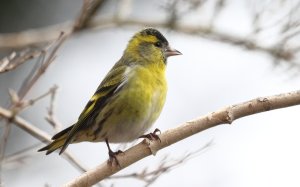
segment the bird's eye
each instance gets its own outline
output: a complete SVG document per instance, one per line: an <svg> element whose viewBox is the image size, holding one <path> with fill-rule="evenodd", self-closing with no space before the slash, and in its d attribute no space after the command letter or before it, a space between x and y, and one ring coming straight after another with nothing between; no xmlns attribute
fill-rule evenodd
<svg viewBox="0 0 300 187"><path fill-rule="evenodd" d="M161 48L162 47L162 43L161 42L157 42L153 44L156 45L154 46Z"/></svg>

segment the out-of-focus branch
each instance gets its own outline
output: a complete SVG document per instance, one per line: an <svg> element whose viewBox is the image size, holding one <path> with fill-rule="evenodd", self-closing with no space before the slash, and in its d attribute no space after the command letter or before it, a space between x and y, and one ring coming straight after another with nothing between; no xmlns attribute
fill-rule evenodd
<svg viewBox="0 0 300 187"><path fill-rule="evenodd" d="M289 61L293 59L293 55L292 51L282 49L277 47L279 45L269 46L263 46L250 39L246 37L242 37L230 34L217 29L212 28L209 26L201 26L189 25L177 24L172 26L172 28L174 31L191 35L195 35L212 40L227 43L234 45L240 46L246 49L260 51L268 54L275 58L280 58L278 59ZM0 35L0 48L15 47L20 47L53 40L53 33L57 33L58 28L62 26L60 25L48 27L49 36L43 37L44 41L40 41L40 35L44 36L45 29L41 30L40 34L38 30L32 31L24 31L19 33L11 34L11 36L7 37L4 35ZM133 19L127 19L125 20L112 18L106 19L101 18L92 21L85 27L90 28L95 28L102 29L123 26L136 26L143 27L148 26L160 28L169 28L169 22L149 21ZM13 40L16 38L22 38L22 35L26 37L29 35L33 35L32 39L33 38L39 38L35 41L33 40L29 41L25 39L20 43L16 44ZM67 28L67 32L71 30L71 28ZM15 46L7 46L15 43ZM70 23L66 23L65 28L67 25Z"/></svg>
<svg viewBox="0 0 300 187"><path fill-rule="evenodd" d="M263 46L258 44L254 41L251 40L246 37L241 37L224 32L220 30L211 28L212 27L199 26L189 25L177 24L171 28L178 32L187 34L200 36L208 39L226 43L239 46L249 50L254 50L266 53L270 55L275 58L283 60L289 61L293 59L293 51L285 50L280 48L276 45L272 46ZM111 20L107 19L108 20L96 20L92 22L90 26L102 29L105 28L121 26L127 25L132 26L147 26L165 28L169 28L169 22L155 22L139 20L130 19L126 20L114 20L116 19Z"/></svg>
<svg viewBox="0 0 300 187"><path fill-rule="evenodd" d="M7 72L12 70L23 64L23 63L27 61L38 57L43 53L42 50L30 50L26 49L18 53L14 52L9 55L10 56L5 57L1 60L0 61L0 73Z"/></svg>
<svg viewBox="0 0 300 187"><path fill-rule="evenodd" d="M11 33L3 34L0 35L0 49L11 48L20 48L37 44L45 43L50 41L54 41L61 32L62 30L67 35L69 35L71 31L72 25L69 21L67 23L50 26L45 27L36 29L31 29L15 33Z"/></svg>
<svg viewBox="0 0 300 187"><path fill-rule="evenodd" d="M17 126L22 129L29 134L30 134L37 139L43 142L51 142L51 137L45 132L41 130L21 117L17 116L12 112L8 110L1 107L0 108L0 117L1 117L8 120L13 123ZM68 161L75 166L76 166L76 168L83 172L86 171L86 168L82 166L79 161L72 156L69 152L66 152L66 153L62 155L67 158Z"/></svg>
<svg viewBox="0 0 300 187"><path fill-rule="evenodd" d="M212 145L212 141L210 141L199 149L197 150L184 155L179 158L174 160L170 158L170 155L166 155L160 162L160 163L156 168L151 170L147 167L146 167L140 172L136 172L122 175L110 176L109 179L119 179L130 178L140 180L145 182L145 187L149 186L155 182L158 178L175 168L185 163L189 160L199 155L200 152L204 152L206 150ZM172 160L174 161L169 161Z"/></svg>
<svg viewBox="0 0 300 187"><path fill-rule="evenodd" d="M103 4L106 1L104 0L84 0L84 5L83 3L82 9L80 15L76 21L73 27L73 32L75 32L82 29L86 28L87 25L93 17L97 11Z"/></svg>
<svg viewBox="0 0 300 187"><path fill-rule="evenodd" d="M59 37L55 43L53 44L54 46L52 50L51 50L48 55L45 51L45 56L41 56L43 57L39 67L34 67L33 72L33 73L28 76L23 83L21 88L20 89L18 94L20 98L23 98L36 82L45 72L46 70L54 60L56 56L56 53L57 51L66 39L67 37L63 34L65 33L61 32Z"/></svg>
<svg viewBox="0 0 300 187"><path fill-rule="evenodd" d="M241 103L229 106L196 119L185 123L175 128L167 130L160 135L161 142L157 141L150 142L145 139L144 141L128 149L124 153L117 156L117 158L121 166L112 165L106 162L93 169L88 171L66 184L64 185L70 187L87 186L91 186L136 162L150 155L155 155L157 151L195 134L221 124L231 124L235 120L240 118L258 113L291 106L298 105L300 104L300 90L292 92L271 96L258 98Z"/></svg>
<svg viewBox="0 0 300 187"><path fill-rule="evenodd" d="M6 168L14 168L20 166L22 164L24 164L25 160L32 156L35 152L32 151L35 150L36 150L39 145L40 147L41 143L39 143L25 148L5 157L3 160L3 167Z"/></svg>
<svg viewBox="0 0 300 187"><path fill-rule="evenodd" d="M37 64L33 67L32 71L28 76L23 82L20 89L19 89L18 93L13 92L15 91L10 91L11 101L10 110L16 115L21 109L33 104L33 103L46 95L48 95L48 93L39 97L28 102L23 101L24 97L41 76L42 76L53 61L56 53L59 48L65 40L66 38L62 32L59 37L52 44L53 47L49 53L48 55L48 51L50 49L42 49L40 55L40 59ZM3 158L5 150L6 143L9 135L10 133L10 124L8 120L6 126L5 124L4 130L2 134L2 140L0 143L0 169L1 167L1 161ZM24 58L19 59L23 61ZM51 44L49 47L50 48Z"/></svg>
<svg viewBox="0 0 300 187"><path fill-rule="evenodd" d="M62 124L58 121L54 114L54 104L56 93L56 91L58 87L55 85L52 89L50 100L50 105L48 109L46 110L48 110L48 114L45 118L52 127L54 128L55 132L57 132L62 129Z"/></svg>
<svg viewBox="0 0 300 187"><path fill-rule="evenodd" d="M106 0L84 0L83 6L81 12L78 17L74 22L71 21L60 24L50 26L42 27L44 28L31 29L15 33L0 34L0 49L11 48L20 48L33 45L36 45L56 40L58 35L62 32L64 32L65 36L68 36L75 32L79 31L87 27L93 17L98 9L103 5Z"/></svg>
<svg viewBox="0 0 300 187"><path fill-rule="evenodd" d="M11 110L16 114L28 107L33 105L37 102L46 97L50 95L51 96L56 92L57 88L57 86L53 86L46 92L40 95L35 98L30 99L28 100L24 99L20 99L20 98L17 93L13 90L9 90L9 94L11 98L12 105L12 109Z"/></svg>
<svg viewBox="0 0 300 187"><path fill-rule="evenodd" d="M42 76L53 61L55 57L57 51L62 44L65 40L66 38L62 32L58 38L58 39L53 42L51 51L48 54L48 50L41 50L39 63L37 63L24 81L22 82L21 87L18 92L18 93L13 92L15 91L10 91L11 101L12 101L9 107L9 108L12 113L12 117L8 119L10 120L5 121L5 125L1 134L2 135L0 143L0 175L2 172L2 165L5 153L7 143L11 128L11 123L10 123L13 118L13 116L17 115L21 110L21 109L33 104L33 103L48 94L46 92L46 94L39 97L28 102L25 102L24 99L25 96L41 76ZM1 181L1 175L0 177L0 183Z"/></svg>
<svg viewBox="0 0 300 187"><path fill-rule="evenodd" d="M298 19L294 18L300 7L299 3L289 9L287 15L282 17L279 21L267 26L262 24L262 17L270 8L269 3L265 4L259 1L253 3L255 6L253 16L253 33L247 33L243 36L238 36L214 27L215 21L228 3L226 0L218 0L214 1L210 22L206 25L192 24L188 25L181 21L186 15L197 10L197 8L203 8L207 1L206 0L186 1L167 1L163 7L167 16L165 21L150 21L140 20L127 16L129 15L131 0L123 0L119 2L119 9L116 10L116 15L109 18L104 18L92 19L99 8L103 6L105 0L84 0L82 10L75 23L68 22L39 29L24 31L18 33L0 34L0 49L7 48L16 48L44 43L53 40L59 31L62 30L68 35L73 34L85 28L95 28L102 29L114 27L129 26L135 26L142 27L149 26L170 29L182 33L199 36L204 38L238 46L248 50L253 50L269 54L275 61L285 61L292 65L300 67L299 50L300 46L296 44L290 44L294 39L300 36ZM260 32L271 27L280 25L283 31L278 37L278 41L274 41L272 45L260 43L255 37Z"/></svg>

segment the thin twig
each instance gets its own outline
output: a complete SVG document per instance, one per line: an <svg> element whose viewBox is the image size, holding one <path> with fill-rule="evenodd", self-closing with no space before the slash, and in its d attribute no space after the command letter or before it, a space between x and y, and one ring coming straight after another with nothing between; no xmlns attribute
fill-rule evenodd
<svg viewBox="0 0 300 187"><path fill-rule="evenodd" d="M53 45L53 49L51 51L43 61L41 61L40 66L35 72L28 80L28 81L24 83L22 87L20 89L18 94L20 98L23 98L26 94L36 82L45 72L46 70L54 60L56 56L56 52L66 39L67 38L62 31L58 39L51 45Z"/></svg>
<svg viewBox="0 0 300 187"><path fill-rule="evenodd" d="M53 48L49 55L45 58L41 58L41 66L33 71L32 75L28 76L21 86L20 90L17 94L12 92L9 93L11 93L12 103L10 107L9 107L12 112L10 118L6 118L9 120L6 120L5 124L4 129L1 135L2 135L0 145L0 176L2 173L2 165L5 153L7 143L11 128L11 122L21 109L20 106L24 105L23 107L27 105L23 103L24 98L29 91L41 76L42 76L53 61L55 57L55 55L58 49L62 44L65 40L66 38L62 32L56 42L53 43ZM32 102L28 102L29 105L34 103L36 101L34 100L30 101ZM40 96L35 100L39 100L39 99L44 97L45 95ZM44 50L40 50L42 51L41 55L42 57L45 52ZM0 182L1 180L1 175L0 177Z"/></svg>
<svg viewBox="0 0 300 187"><path fill-rule="evenodd" d="M112 176L109 177L109 179L118 179L131 178L143 181L145 182L145 186L149 186L155 182L162 174L165 174L175 168L185 163L189 160L196 157L200 152L204 152L206 149L212 145L212 141L209 142L199 149L195 151L188 153L176 159L169 163L167 163L167 160L172 160L168 157L170 157L170 155L165 156L160 162L160 164L154 169L149 171L148 167L144 168L141 172L136 172L128 174Z"/></svg>
<svg viewBox="0 0 300 187"><path fill-rule="evenodd" d="M40 147L41 143L37 143L39 144L35 144L29 147L27 147L14 153L7 156L3 159L3 164L5 168L13 167L10 165L17 166L20 164L22 164L26 161L23 161L33 155L33 150L36 150L39 145Z"/></svg>
<svg viewBox="0 0 300 187"><path fill-rule="evenodd" d="M5 57L1 60L0 61L0 73L11 71L23 64L25 62L38 57L41 55L42 51L43 50L30 50L26 49L18 53L14 52L12 52L9 56Z"/></svg>
<svg viewBox="0 0 300 187"><path fill-rule="evenodd" d="M55 84L52 88L52 90L50 100L50 105L48 109L47 108L48 112L48 113L46 117L45 118L48 123L54 128L55 132L58 132L60 129L61 131L62 125L58 120L54 114L54 104L56 93L58 87Z"/></svg>
<svg viewBox="0 0 300 187"><path fill-rule="evenodd" d="M9 90L9 94L11 98L11 101L12 105L11 110L13 110L15 114L19 113L20 112L26 108L30 106L33 106L34 104L42 99L43 99L50 95L51 97L49 98L52 98L53 95L56 91L58 87L55 85L52 87L46 92L34 98L28 100L24 99L20 99L20 98L17 93L13 90L11 89Z"/></svg>
<svg viewBox="0 0 300 187"><path fill-rule="evenodd" d="M15 124L17 126L22 129L26 132L42 142L46 142L48 143L52 142L51 137L45 132L41 130L35 126L24 119L17 115L13 117L14 114L10 111L1 107L0 108L0 117L1 117L8 120L11 119L11 122ZM68 152L67 152L63 155L65 158L69 158L66 160L68 161L74 165L78 169L82 172L87 171L86 167L82 166L83 165Z"/></svg>

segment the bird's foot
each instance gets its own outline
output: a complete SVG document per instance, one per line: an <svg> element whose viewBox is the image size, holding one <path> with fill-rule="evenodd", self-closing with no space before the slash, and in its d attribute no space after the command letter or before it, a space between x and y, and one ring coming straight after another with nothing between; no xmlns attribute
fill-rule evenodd
<svg viewBox="0 0 300 187"><path fill-rule="evenodd" d="M160 143L161 141L161 139L160 139L158 134L162 133L161 132L157 127L153 132L145 135L140 136L139 138L145 138L151 141L155 140L159 140Z"/></svg>
<svg viewBox="0 0 300 187"><path fill-rule="evenodd" d="M115 162L118 167L121 167L119 162L116 156L124 152L120 150L119 150L115 152L111 150L110 146L109 145L108 139L106 138L105 140L108 150L109 157L108 164L112 166L114 162Z"/></svg>
<svg viewBox="0 0 300 187"><path fill-rule="evenodd" d="M109 149L108 155L109 153L109 158L108 163L112 166L114 162L115 162L118 167L121 167L119 162L116 156L120 154L125 153L123 151L119 150L115 152L113 152L113 151Z"/></svg>

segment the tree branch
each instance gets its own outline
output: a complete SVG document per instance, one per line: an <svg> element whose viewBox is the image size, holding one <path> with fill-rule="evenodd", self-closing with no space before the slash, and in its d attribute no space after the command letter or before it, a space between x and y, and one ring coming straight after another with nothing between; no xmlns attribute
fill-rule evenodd
<svg viewBox="0 0 300 187"><path fill-rule="evenodd" d="M266 53L275 58L282 60L290 61L293 60L294 55L292 51L281 49L276 45L267 47L257 44L257 42L247 38L248 37L241 37L212 28L209 26L201 26L189 25L177 24L172 27L172 30L182 33L192 35L196 35L207 39L226 43L243 47L248 50L254 50ZM61 29L68 35L72 32L72 25L68 22L63 24L55 25L40 29L24 31L18 33L2 34L0 36L0 48L11 48L22 47L34 44L42 43L54 40ZM101 18L95 20L91 20L86 26L86 28L93 28L102 29L123 26L141 26L143 27L148 26L160 28L164 28L169 29L169 23L165 21L161 22L157 21L149 21L134 19L123 19L109 18L107 19Z"/></svg>
<svg viewBox="0 0 300 187"><path fill-rule="evenodd" d="M27 46L42 44L47 42L54 41L61 32L64 32L65 36L68 36L87 27L90 23L97 10L104 4L105 0L84 0L83 6L80 14L75 21L70 21L60 24L48 26L42 28L30 29L19 32L14 33L0 34L0 49L13 48L21 48Z"/></svg>
<svg viewBox="0 0 300 187"><path fill-rule="evenodd" d="M43 53L43 51L42 49L36 50L30 50L26 49L18 53L14 52L12 52L9 56L5 57L1 60L0 61L0 73L7 72L13 70L27 61L38 57Z"/></svg>
<svg viewBox="0 0 300 187"><path fill-rule="evenodd" d="M51 138L48 134L31 124L29 122L22 118L18 116L17 116L12 112L8 110L1 107L0 108L0 117L2 117L17 125L18 127L22 129L26 132L30 134L37 139L43 142L52 142ZM67 152L62 156L65 156L70 163L72 164L81 171L83 172L87 171L86 168L81 165L78 160L75 159L71 154Z"/></svg>
<svg viewBox="0 0 300 187"><path fill-rule="evenodd" d="M73 32L75 32L82 29L86 28L86 27L91 20L94 16L98 9L102 6L105 1L106 0L84 0L84 5L83 3L82 9L80 15L76 21L73 28Z"/></svg>
<svg viewBox="0 0 300 187"><path fill-rule="evenodd" d="M119 162L121 167L113 165L112 166L106 162L88 171L66 184L64 185L69 187L90 186L99 182L104 179L138 161L150 155L155 155L157 151L195 134L221 124L231 124L235 120L240 118L258 113L281 108L288 107L300 104L300 90L292 92L271 96L258 98L241 103L229 106L196 119L185 123L175 128L166 131L160 135L161 142L157 141L150 142L145 140L127 150L122 154L117 156Z"/></svg>

